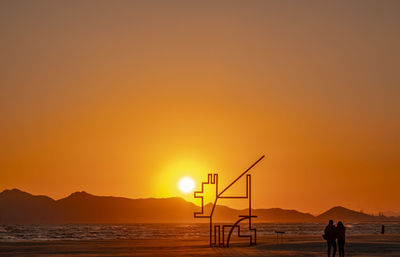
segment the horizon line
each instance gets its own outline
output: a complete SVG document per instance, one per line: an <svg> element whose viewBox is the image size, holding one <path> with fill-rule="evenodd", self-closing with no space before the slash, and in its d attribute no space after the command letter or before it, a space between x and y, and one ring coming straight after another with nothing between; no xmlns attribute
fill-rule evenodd
<svg viewBox="0 0 400 257"><path fill-rule="evenodd" d="M105 197L122 198L132 200L137 200L160 199L172 199L176 198L192 204L200 208L200 206L179 196L161 197L144 197L134 198L121 196L105 195L96 195L88 192L84 190L78 191L73 192L66 196L58 199L53 198L47 195L41 194L33 194L18 188L14 188L10 189L6 188L0 192L1 194L7 191L17 191L28 194L34 196L42 196L50 198L54 201L58 201L69 197L74 194L79 193L84 193L96 197ZM396 210L389 210L378 212L378 215L376 215L373 213L363 212L362 210L358 211L341 205L336 205L331 207L326 210L321 212L318 214L310 212L302 211L295 209L287 209L280 207L268 207L252 208L252 210L260 210L275 209L279 209L289 211L296 211L305 214L309 214L316 217L330 210L338 207L372 216L379 216L381 213L388 212L394 212L399 216L392 216L395 217L400 217L400 212ZM218 204L218 206L221 206L235 210L241 211L246 210L249 208L233 208L222 204ZM214 204L210 202L205 205ZM382 215L386 217L392 217L388 216Z"/></svg>

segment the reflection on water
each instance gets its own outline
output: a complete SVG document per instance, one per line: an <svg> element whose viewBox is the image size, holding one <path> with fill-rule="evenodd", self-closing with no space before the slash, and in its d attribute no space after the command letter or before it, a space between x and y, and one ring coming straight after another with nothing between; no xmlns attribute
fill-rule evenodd
<svg viewBox="0 0 400 257"><path fill-rule="evenodd" d="M128 239L165 238L190 238L207 237L209 232L209 224L92 224L82 225L72 224L70 225L0 225L0 241L48 240L71 240ZM309 223L289 224L261 223L256 223L257 235L273 235L275 230L284 231L288 234L303 235L321 235L326 224ZM376 234L380 232L382 224L374 223L360 223L358 224L346 224L348 234ZM386 234L400 234L400 223L385 223Z"/></svg>

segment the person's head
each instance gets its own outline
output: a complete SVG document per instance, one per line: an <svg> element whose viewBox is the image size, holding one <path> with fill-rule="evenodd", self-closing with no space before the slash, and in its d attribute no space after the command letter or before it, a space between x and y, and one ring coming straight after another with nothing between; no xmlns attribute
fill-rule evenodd
<svg viewBox="0 0 400 257"><path fill-rule="evenodd" d="M344 227L343 223L340 221L339 221L337 225L339 227Z"/></svg>
<svg viewBox="0 0 400 257"><path fill-rule="evenodd" d="M329 225L333 225L333 220L329 220Z"/></svg>

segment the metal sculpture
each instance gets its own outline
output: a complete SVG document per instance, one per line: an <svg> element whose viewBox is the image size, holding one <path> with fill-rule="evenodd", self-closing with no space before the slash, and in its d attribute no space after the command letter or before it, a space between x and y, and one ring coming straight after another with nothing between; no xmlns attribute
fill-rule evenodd
<svg viewBox="0 0 400 257"><path fill-rule="evenodd" d="M201 199L201 212L194 212L194 218L209 218L209 241L210 247L214 246L219 247L229 247L230 239L235 228L239 229L238 230L238 237L249 237L250 245L254 245L257 243L256 238L256 229L252 227L252 218L258 217L251 214L251 175L249 174L246 175L246 196L223 196L224 193L234 184L254 167L257 163L261 161L265 156L263 155L253 164L246 170L224 189L220 192L218 192L218 174L213 174L209 173L208 176L207 182L202 182L201 191L194 192L194 198L198 198ZM239 215L239 219L232 225L222 225L222 241L221 238L221 225L217 225L216 224L213 229L213 217L214 212L218 199L248 199L248 215ZM204 215L204 196L200 194L204 194L204 185L211 184L215 185L216 191L216 196L211 211L209 215ZM241 234L239 223L245 220L248 220L248 229L251 234ZM225 229L229 229L228 237L225 244ZM214 241L213 238L213 230L214 228Z"/></svg>

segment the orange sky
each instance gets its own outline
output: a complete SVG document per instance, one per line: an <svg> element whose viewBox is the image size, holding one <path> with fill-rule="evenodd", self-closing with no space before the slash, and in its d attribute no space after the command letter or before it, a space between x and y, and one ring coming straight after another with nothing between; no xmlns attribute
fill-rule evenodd
<svg viewBox="0 0 400 257"><path fill-rule="evenodd" d="M400 3L396 1L323 2L247 1L188 2L184 1L67 1L63 2L45 1L1 1L0 6L0 190L16 187L35 194L45 194L59 199L74 191L85 190L94 194L133 197L150 197L183 196L177 191L176 180L185 175L192 176L198 183L211 171L219 172L223 184L234 178L264 153L268 157L253 170L254 207L282 207L317 213L336 205L372 212L388 210L400 211L400 117L400 29Z"/></svg>

